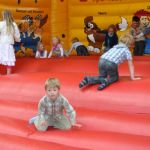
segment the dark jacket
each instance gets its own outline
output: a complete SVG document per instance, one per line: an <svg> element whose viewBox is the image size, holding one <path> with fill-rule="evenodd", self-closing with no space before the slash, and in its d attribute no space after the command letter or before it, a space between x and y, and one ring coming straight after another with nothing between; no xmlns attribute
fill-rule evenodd
<svg viewBox="0 0 150 150"><path fill-rule="evenodd" d="M114 34L111 38L108 34L108 33L107 31L104 43L104 46L107 47L111 48L115 45L118 44L118 37L116 33L114 33Z"/></svg>

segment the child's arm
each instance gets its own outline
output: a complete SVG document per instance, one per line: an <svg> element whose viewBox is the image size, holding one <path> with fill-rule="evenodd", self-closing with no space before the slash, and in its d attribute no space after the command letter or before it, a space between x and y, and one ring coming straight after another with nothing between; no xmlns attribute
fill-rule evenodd
<svg viewBox="0 0 150 150"><path fill-rule="evenodd" d="M53 51L54 50L51 50L48 56L48 58L51 58Z"/></svg>
<svg viewBox="0 0 150 150"><path fill-rule="evenodd" d="M136 77L135 78L134 72L134 68L133 61L132 60L128 60L128 65L129 67L131 80L138 80L142 78Z"/></svg>
<svg viewBox="0 0 150 150"><path fill-rule="evenodd" d="M72 125L74 125L76 122L76 113L72 106L70 105L67 99L63 98L63 105L66 111L67 116L68 116Z"/></svg>
<svg viewBox="0 0 150 150"><path fill-rule="evenodd" d="M136 39L140 38L144 36L144 33L142 32L135 36Z"/></svg>
<svg viewBox="0 0 150 150"><path fill-rule="evenodd" d="M42 98L39 103L38 106L38 112L40 120L42 120L41 123L41 125L45 125L46 123L45 117L46 107L44 102L44 98Z"/></svg>
<svg viewBox="0 0 150 150"><path fill-rule="evenodd" d="M70 121L73 127L78 127L79 128L83 126L81 124L77 124L76 121L76 113L72 106L70 105L67 99L63 97L63 105L66 111L67 116L70 118Z"/></svg>
<svg viewBox="0 0 150 150"><path fill-rule="evenodd" d="M64 55L64 51L63 47L60 47L61 57L65 56Z"/></svg>
<svg viewBox="0 0 150 150"><path fill-rule="evenodd" d="M38 105L38 109L39 115L43 117L45 113L46 109L44 101L44 98L42 98L39 103Z"/></svg>
<svg viewBox="0 0 150 150"><path fill-rule="evenodd" d="M20 32L16 23L14 23L14 38L16 42L20 42L21 40L20 36Z"/></svg>
<svg viewBox="0 0 150 150"><path fill-rule="evenodd" d="M73 44L68 52L68 56L69 56L74 48L73 46Z"/></svg>
<svg viewBox="0 0 150 150"><path fill-rule="evenodd" d="M135 38L137 39L143 37L145 34L146 36L146 30L143 31L139 28L137 32L137 34Z"/></svg>
<svg viewBox="0 0 150 150"><path fill-rule="evenodd" d="M76 113L72 106L71 106L66 98L62 97L63 101L63 105L66 111L66 113L69 118L72 125L72 126L79 127L80 129L81 125L80 124L76 124Z"/></svg>
<svg viewBox="0 0 150 150"><path fill-rule="evenodd" d="M36 58L40 58L39 53L37 50L35 57Z"/></svg>

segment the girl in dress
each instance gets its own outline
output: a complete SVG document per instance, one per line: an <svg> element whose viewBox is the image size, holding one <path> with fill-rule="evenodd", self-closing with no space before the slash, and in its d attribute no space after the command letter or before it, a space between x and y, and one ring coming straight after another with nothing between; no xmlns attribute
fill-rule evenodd
<svg viewBox="0 0 150 150"><path fill-rule="evenodd" d="M20 42L20 33L17 25L14 21L10 11L6 10L5 9L2 13L2 17L3 19L4 20L0 21L0 64L5 65L7 68L7 74L11 74L12 70L12 66L16 65L15 64L16 58L15 59L15 54L13 46L14 45L14 41L19 42Z"/></svg>

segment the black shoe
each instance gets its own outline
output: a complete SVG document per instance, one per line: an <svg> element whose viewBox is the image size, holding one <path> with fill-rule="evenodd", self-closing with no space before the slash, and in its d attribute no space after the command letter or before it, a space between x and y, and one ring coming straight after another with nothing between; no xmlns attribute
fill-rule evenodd
<svg viewBox="0 0 150 150"><path fill-rule="evenodd" d="M103 90L107 85L103 83L104 84L101 84L98 88L98 90Z"/></svg>
<svg viewBox="0 0 150 150"><path fill-rule="evenodd" d="M79 86L79 88L81 88L87 85L88 85L88 80L86 76L80 83Z"/></svg>

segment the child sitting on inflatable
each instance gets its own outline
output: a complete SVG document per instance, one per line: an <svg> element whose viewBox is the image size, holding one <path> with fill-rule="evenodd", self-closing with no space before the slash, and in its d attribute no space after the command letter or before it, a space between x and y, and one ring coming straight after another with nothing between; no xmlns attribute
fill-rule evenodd
<svg viewBox="0 0 150 150"><path fill-rule="evenodd" d="M127 60L128 61L128 65L129 67L131 80L138 80L141 78L135 77L134 72L134 66L133 64L131 52L130 53L129 47L132 47L134 42L134 37L129 34L124 34L124 35L120 37L120 41L118 45L115 46L107 52L102 55L100 60L99 63L99 71L100 75L95 77L85 77L78 86L81 88L87 85L94 84L100 84L100 87L99 85L98 90L102 90L103 89L109 85L117 81L118 81L119 77L118 70L118 65L122 63Z"/></svg>
<svg viewBox="0 0 150 150"><path fill-rule="evenodd" d="M87 48L81 43L77 37L76 37L72 39L72 45L68 53L69 56L73 50L74 48L76 50L77 54L77 56L88 56L89 55L88 52Z"/></svg>
<svg viewBox="0 0 150 150"><path fill-rule="evenodd" d="M45 131L47 130L49 126L60 129L65 130L69 129L73 126L80 127L80 125L78 124L76 124L76 113L72 106L71 106L66 98L60 94L60 83L58 79L54 78L49 78L45 83L45 90L46 94L40 101L38 105L38 116L31 118L29 122L31 125L33 122L37 130L41 131ZM67 117L64 114L64 110L66 111Z"/></svg>
<svg viewBox="0 0 150 150"><path fill-rule="evenodd" d="M53 54L54 55L59 57L63 57L65 54L64 49L62 45L59 37L54 37L52 40L52 45L53 45L52 49L49 54L48 57L49 58L51 58Z"/></svg>
<svg viewBox="0 0 150 150"><path fill-rule="evenodd" d="M47 50L45 50L45 48L42 42L38 42L36 54L35 58L47 58Z"/></svg>

